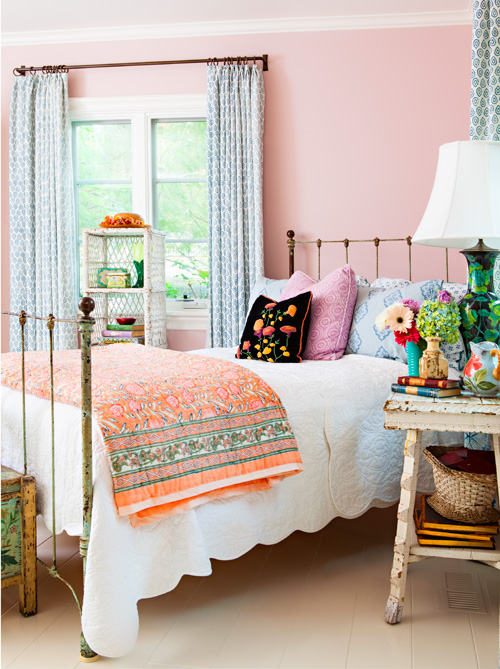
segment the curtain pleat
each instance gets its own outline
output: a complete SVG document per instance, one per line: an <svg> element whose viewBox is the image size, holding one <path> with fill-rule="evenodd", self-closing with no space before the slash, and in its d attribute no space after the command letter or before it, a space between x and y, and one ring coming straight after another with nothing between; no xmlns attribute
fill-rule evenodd
<svg viewBox="0 0 500 669"><path fill-rule="evenodd" d="M263 273L263 224L262 201L264 108L264 87L262 70L255 66L227 66L208 66L207 153L210 280L210 329L208 341L213 346L232 346L237 344L245 322L251 286Z"/></svg>
<svg viewBox="0 0 500 669"><path fill-rule="evenodd" d="M479 140L500 141L500 0L475 0L474 6L472 52L471 111L470 140Z"/></svg>
<svg viewBox="0 0 500 669"><path fill-rule="evenodd" d="M76 315L76 286L77 268L71 148L71 130L68 107L67 74L46 74L14 77L10 111L9 201L10 205L10 310L16 312L23 309L30 314L48 316L50 312L57 318L74 319ZM28 319L25 330L25 349L30 350L44 350L48 348L48 332L45 322ZM54 330L54 347L60 349L76 348L77 343L75 325L58 323ZM11 322L10 350L20 350L20 329L17 323Z"/></svg>

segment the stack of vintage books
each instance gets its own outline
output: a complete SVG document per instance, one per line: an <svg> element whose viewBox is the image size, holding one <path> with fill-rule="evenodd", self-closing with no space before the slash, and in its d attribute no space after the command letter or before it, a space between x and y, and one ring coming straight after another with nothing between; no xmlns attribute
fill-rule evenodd
<svg viewBox="0 0 500 669"><path fill-rule="evenodd" d="M459 380L449 379L427 379L414 376L399 376L397 382L391 385L391 390L394 392L437 398L442 397L456 396L461 394L461 386Z"/></svg>
<svg viewBox="0 0 500 669"><path fill-rule="evenodd" d="M436 546L495 549L495 537L499 532L499 523L470 524L445 518L430 507L427 501L428 495L422 495L420 509L415 508L414 515L417 538L420 545L429 546Z"/></svg>
<svg viewBox="0 0 500 669"><path fill-rule="evenodd" d="M108 324L106 329L102 330L102 338L100 343L104 344L119 343L138 343L143 344L145 340L145 335L144 324L130 324L122 325L117 323L115 324Z"/></svg>

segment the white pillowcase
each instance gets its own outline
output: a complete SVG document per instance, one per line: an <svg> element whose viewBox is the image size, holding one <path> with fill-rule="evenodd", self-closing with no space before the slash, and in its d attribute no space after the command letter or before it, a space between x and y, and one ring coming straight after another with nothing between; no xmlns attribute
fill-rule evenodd
<svg viewBox="0 0 500 669"><path fill-rule="evenodd" d="M264 295L276 301L279 301L282 290L287 283L289 279L276 280L270 279L263 276L256 280L256 282L252 288L249 299L249 311L252 306L259 295Z"/></svg>

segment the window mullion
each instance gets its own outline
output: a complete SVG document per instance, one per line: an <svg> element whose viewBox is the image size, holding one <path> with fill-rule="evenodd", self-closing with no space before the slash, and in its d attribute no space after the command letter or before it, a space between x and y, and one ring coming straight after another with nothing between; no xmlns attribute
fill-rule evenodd
<svg viewBox="0 0 500 669"><path fill-rule="evenodd" d="M132 151L132 196L133 210L140 215L149 223L151 219L149 188L149 181L150 177L148 164L149 158L149 141L147 125L147 113L138 112L131 115Z"/></svg>

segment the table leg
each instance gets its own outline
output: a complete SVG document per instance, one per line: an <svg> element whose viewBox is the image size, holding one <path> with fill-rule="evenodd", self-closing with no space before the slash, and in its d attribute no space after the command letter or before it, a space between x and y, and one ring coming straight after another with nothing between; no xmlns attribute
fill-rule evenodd
<svg viewBox="0 0 500 669"><path fill-rule="evenodd" d="M32 476L23 476L21 480L22 512L22 581L19 587L19 609L22 614L27 617L37 613L37 576L36 553L37 549L36 542L36 503L35 480Z"/></svg>
<svg viewBox="0 0 500 669"><path fill-rule="evenodd" d="M408 430L405 446L405 453L403 473L401 479L401 489L400 502L398 508L398 519L394 549L394 555L390 581L391 583L390 594L386 605L385 620L392 625L401 621L405 592L410 547L414 526L413 514L421 446L421 432L417 430Z"/></svg>
<svg viewBox="0 0 500 669"><path fill-rule="evenodd" d="M500 507L500 434L492 434L493 446L493 452L494 450L496 468L497 478L498 496L497 503Z"/></svg>

